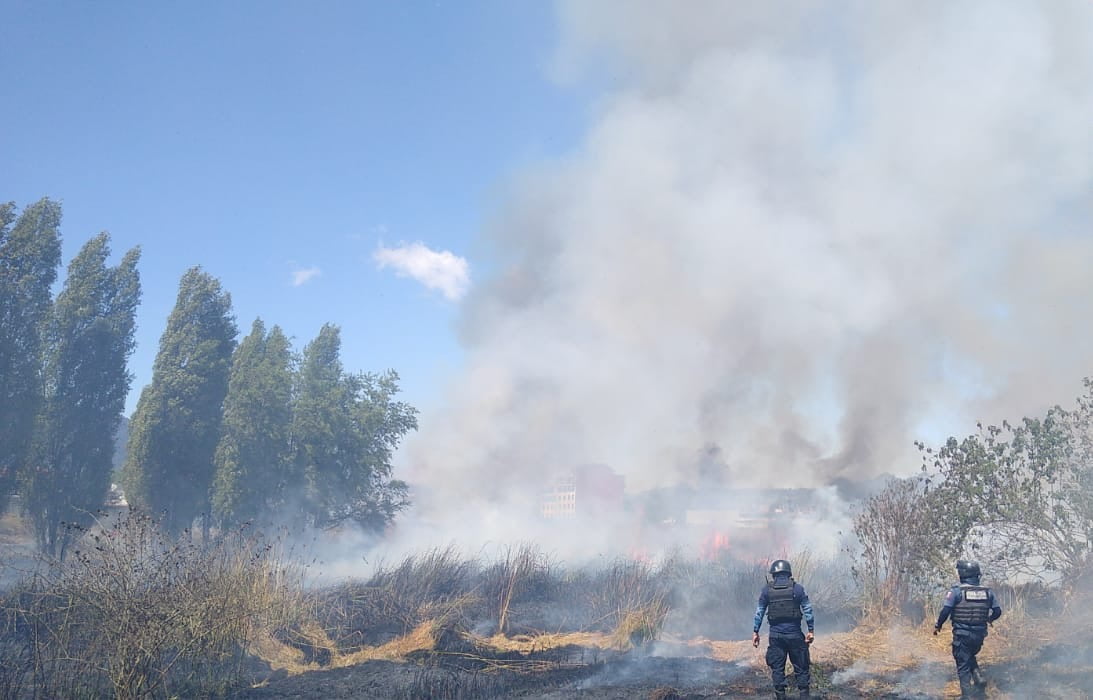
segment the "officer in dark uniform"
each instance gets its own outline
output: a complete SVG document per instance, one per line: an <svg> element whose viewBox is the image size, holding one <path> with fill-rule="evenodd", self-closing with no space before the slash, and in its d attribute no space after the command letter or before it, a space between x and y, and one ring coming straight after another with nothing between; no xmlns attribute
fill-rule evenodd
<svg viewBox="0 0 1093 700"><path fill-rule="evenodd" d="M809 647L814 637L814 622L812 606L807 594L802 586L793 581L790 562L776 559L771 565L770 572L772 579L760 593L753 625L753 646L758 647L760 643L759 631L765 614L768 619L770 630L766 655L766 662L771 669L772 678L776 699L783 700L786 696L786 684L785 663L788 656L793 665L801 698L810 698L810 662ZM802 618L807 626L807 634L802 633L801 624Z"/></svg>
<svg viewBox="0 0 1093 700"><path fill-rule="evenodd" d="M980 565L975 561L958 560L956 566L960 583L949 590L932 633L938 634L946 620L951 618L953 633L952 652L956 665L963 698L985 697L986 681L980 672L976 657L988 633L988 624L999 618L1002 612L990 588L980 585Z"/></svg>

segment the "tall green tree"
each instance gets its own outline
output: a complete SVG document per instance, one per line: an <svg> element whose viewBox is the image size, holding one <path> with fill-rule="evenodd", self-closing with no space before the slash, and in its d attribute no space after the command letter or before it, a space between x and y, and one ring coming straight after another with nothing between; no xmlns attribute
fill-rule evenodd
<svg viewBox="0 0 1093 700"><path fill-rule="evenodd" d="M63 558L72 532L61 523L89 524L92 512L104 503L110 484L115 438L132 378L126 366L134 347L135 316L141 293L138 269L139 249L131 249L115 268L106 266L110 251L108 234L103 233L88 241L69 264L66 281L53 306L44 330L44 400L36 431L35 444L26 474L25 509L33 524L39 547L48 554Z"/></svg>
<svg viewBox="0 0 1093 700"><path fill-rule="evenodd" d="M226 525L248 521L267 523L281 518L293 465L291 457L290 434L292 423L292 355L289 341L277 325L267 333L261 320L257 319L235 352L224 406L221 437L215 455L216 473L212 501L215 516Z"/></svg>
<svg viewBox="0 0 1093 700"><path fill-rule="evenodd" d="M210 496L214 472L214 454L220 438L222 405L226 394L237 329L231 309L231 300L217 279L195 266L183 275L175 307L170 314L154 364L152 381L142 392L130 424L130 439L122 478L129 503L162 516L164 527L174 535L189 527L199 515L207 531L211 508Z"/></svg>
<svg viewBox="0 0 1093 700"><path fill-rule="evenodd" d="M294 411L293 437L299 472L305 477L306 508L312 525L325 528L352 521L372 531L380 529L408 504L406 483L392 479L392 459L394 451L406 433L417 428L416 409L393 398L398 391L398 375L392 371L381 374L345 374L340 359L340 332L336 326L325 324L315 339L305 347L297 381L297 399Z"/></svg>
<svg viewBox="0 0 1093 700"><path fill-rule="evenodd" d="M393 369L380 373L365 373L351 377L355 393L354 429L363 439L363 458L357 471L344 482L345 489L337 491L335 497L327 501L326 513L336 522L339 518L350 519L365 529L380 530L391 522L397 513L409 505L407 483L392 478L394 452L407 433L417 428L417 410L406 403L394 399L399 390L399 376Z"/></svg>
<svg viewBox="0 0 1093 700"><path fill-rule="evenodd" d="M0 204L0 506L15 487L18 473L27 458L34 422L42 397L40 330L50 308L51 290L60 262L60 237L61 205L48 199L43 199L25 208L17 217L14 203Z"/></svg>

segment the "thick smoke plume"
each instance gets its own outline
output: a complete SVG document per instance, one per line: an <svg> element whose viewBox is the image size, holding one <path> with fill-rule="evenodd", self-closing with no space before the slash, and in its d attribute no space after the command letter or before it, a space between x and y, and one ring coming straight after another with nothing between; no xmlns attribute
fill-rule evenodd
<svg viewBox="0 0 1093 700"><path fill-rule="evenodd" d="M612 77L580 149L521 177L483 239L494 273L469 294L461 330L467 350L467 370L408 446L408 476L450 504L529 503L546 477L581 463L604 462L626 477L630 491L679 482L806 487L916 469L913 440L971 431L974 421L1018 417L1073 398L1093 366L1089 302L1093 295L1093 6L1087 2L705 2L573 0L559 4L561 36L555 69L561 80Z"/></svg>

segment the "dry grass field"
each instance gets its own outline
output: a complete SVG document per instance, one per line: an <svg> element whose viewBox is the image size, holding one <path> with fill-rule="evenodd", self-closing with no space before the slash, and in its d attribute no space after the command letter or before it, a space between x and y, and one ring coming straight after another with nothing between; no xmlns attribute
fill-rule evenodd
<svg viewBox="0 0 1093 700"><path fill-rule="evenodd" d="M184 697L449 699L492 698L587 699L755 697L769 696L769 671L749 638L755 597L764 580L763 566L723 558L716 561L672 557L656 563L623 559L586 566L564 566L531 545L513 547L494 558L467 557L452 549L434 549L376 569L368 578L309 586L301 566L275 542L249 532L228 533L211 543L164 539L150 520L137 517L107 519L88 532L68 561L27 563L25 534L10 516L0 522L0 539L7 553L0 653L0 698L47 697L180 698ZM949 633L930 635L930 611L911 618L864 610L843 566L802 556L801 580L811 591L817 618L817 639L812 648L814 696L832 698L951 698L959 695L949 648ZM989 678L991 698L1089 697L1093 652L1087 639L1091 595L1078 591L1048 607L1010 594L1007 613L996 623L980 657Z"/></svg>

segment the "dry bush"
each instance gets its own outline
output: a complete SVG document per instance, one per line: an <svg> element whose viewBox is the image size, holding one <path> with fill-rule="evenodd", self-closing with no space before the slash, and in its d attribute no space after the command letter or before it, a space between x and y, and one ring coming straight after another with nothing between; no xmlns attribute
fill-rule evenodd
<svg viewBox="0 0 1093 700"><path fill-rule="evenodd" d="M367 646L384 644L419 627L426 622L453 623L462 619L466 609L476 604L479 569L477 562L463 557L452 547L410 556L394 567L381 566L366 582L350 581L317 592L313 599L318 623L333 642L339 654L353 654ZM287 640L297 645L300 640Z"/></svg>
<svg viewBox="0 0 1093 700"><path fill-rule="evenodd" d="M524 603L535 605L550 601L554 594L557 581L553 569L553 562L533 544L525 543L518 546L506 548L499 560L486 567L481 576L481 589L485 600L496 607L497 632L504 634L510 630L510 614L514 607L519 607Z"/></svg>
<svg viewBox="0 0 1093 700"><path fill-rule="evenodd" d="M613 635L617 646L622 649L638 646L656 640L659 636L669 609L666 602L662 599L655 599L639 607L619 610L618 621Z"/></svg>
<svg viewBox="0 0 1093 700"><path fill-rule="evenodd" d="M463 647L471 636L518 632L525 633L596 631L614 635L618 646L639 644L656 638L669 611L670 572L642 562L620 560L602 569L581 569L570 575L561 574L550 558L531 544L524 544L503 550L497 560L487 561L462 557L452 548L430 551L423 555L409 557L394 567L382 567L366 582L348 582L316 592L314 605L323 636L296 629L280 639L306 652L309 663L319 660L311 647L319 643L328 664L337 664L335 657L352 657L389 643L428 622L433 626L436 649L447 650Z"/></svg>
<svg viewBox="0 0 1093 700"><path fill-rule="evenodd" d="M584 603L587 616L586 629L607 631L613 633L619 646L623 647L642 644L658 637L670 608L669 604L673 577L670 563L658 568L646 562L633 560L618 560L606 568L570 580L577 604Z"/></svg>
<svg viewBox="0 0 1093 700"><path fill-rule="evenodd" d="M474 591L478 566L474 560L463 558L453 546L445 549L433 549L421 555L408 557L393 569L380 568L364 586L384 593L383 600L391 606L403 623L405 632L438 613L446 612L453 602L465 600L468 595Z"/></svg>
<svg viewBox="0 0 1093 700"><path fill-rule="evenodd" d="M875 618L916 611L928 597L942 563L940 541L933 507L935 499L919 479L892 479L884 489L867 500L854 520L853 531L862 547L851 573L862 589L863 606L871 618Z"/></svg>
<svg viewBox="0 0 1093 700"><path fill-rule="evenodd" d="M550 606L558 580L550 559L533 545L525 544L505 549L497 560L490 562L461 556L453 546L410 556L394 566L381 565L366 582L350 581L319 591L314 597L320 623L340 654L351 655L369 647L385 644L429 622L436 627L439 642L474 628L506 631L527 629L528 621L523 614L534 618L543 605ZM299 647L303 642L298 639L289 642Z"/></svg>
<svg viewBox="0 0 1093 700"><path fill-rule="evenodd" d="M27 682L40 697L67 697L111 695L120 698L140 698L222 691L239 677L250 643L273 628L293 624L299 587L296 570L283 564L273 543L243 531L228 533L214 541L195 542L185 536L176 540L163 534L152 517L132 514L80 533L73 555L63 562L48 562L6 596L3 603L6 624L4 639L10 653L26 657Z"/></svg>

